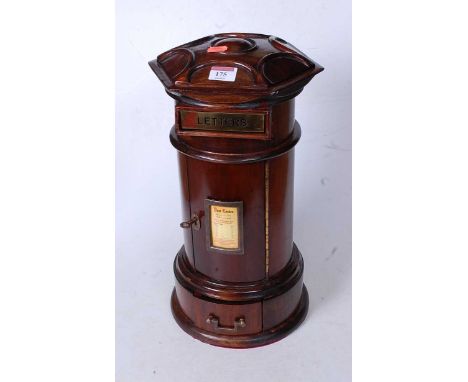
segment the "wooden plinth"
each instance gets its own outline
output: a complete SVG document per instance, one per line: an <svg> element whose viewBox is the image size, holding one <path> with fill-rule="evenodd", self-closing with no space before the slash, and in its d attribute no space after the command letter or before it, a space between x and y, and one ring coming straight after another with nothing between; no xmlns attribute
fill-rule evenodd
<svg viewBox="0 0 468 382"><path fill-rule="evenodd" d="M277 341L285 337L300 325L307 315L309 301L307 289L302 281L303 269L302 257L295 244L290 261L284 269L277 275L269 279L251 283L231 283L212 280L194 270L188 263L183 246L176 257L174 264L176 283L171 300L172 313L176 321L182 329L193 337L201 341L212 345L230 348L250 348L266 345ZM211 322L209 317L216 317L216 323Z"/></svg>

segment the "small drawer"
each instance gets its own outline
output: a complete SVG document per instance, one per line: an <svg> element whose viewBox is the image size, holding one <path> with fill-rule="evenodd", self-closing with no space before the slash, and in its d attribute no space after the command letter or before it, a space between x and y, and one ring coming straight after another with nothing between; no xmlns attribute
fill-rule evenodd
<svg viewBox="0 0 468 382"><path fill-rule="evenodd" d="M176 281L176 292L179 303L182 309L197 327L214 333L228 335L242 335L258 333L262 331L262 306L261 302L257 302L249 304L230 304L216 303L195 297L193 294L184 288Z"/></svg>

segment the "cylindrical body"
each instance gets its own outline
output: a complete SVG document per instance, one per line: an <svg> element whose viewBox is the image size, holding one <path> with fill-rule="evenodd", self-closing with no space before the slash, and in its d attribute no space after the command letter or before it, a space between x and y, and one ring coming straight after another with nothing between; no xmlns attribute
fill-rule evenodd
<svg viewBox="0 0 468 382"><path fill-rule="evenodd" d="M229 347L253 347L267 344L282 338L299 325L307 314L308 302L307 291L302 281L303 258L293 241L294 147L301 136L301 129L294 117L294 98L308 81L323 69L282 39L256 34L227 34L212 36L186 44L163 54L150 64L172 97L176 99L175 124L170 133L171 144L179 151L178 156L182 201L182 227L184 231L184 243L174 262L176 285L172 298L173 314L180 326L194 337L214 345Z"/></svg>
<svg viewBox="0 0 468 382"><path fill-rule="evenodd" d="M243 201L243 238L244 256L213 256L206 244L206 230L186 230L184 237L185 250L191 265L198 271L217 280L233 282L251 282L261 280L277 273L285 267L291 256L293 243L292 233L294 158L294 147L276 157L267 154L265 159L247 163L222 163L204 160L189 156L181 151L178 156L183 199L183 220L189 220L193 213L201 217L202 226L208 223L205 214L205 199L223 201ZM271 122L272 134L280 145L294 129L294 99L271 107ZM198 136L190 142L195 147L209 151L213 147L219 149L216 143L216 137L201 143ZM238 145L237 150L249 155L264 144L261 140L256 148L249 148L244 145ZM258 240L268 234L268 240ZM270 141L270 149L276 148Z"/></svg>

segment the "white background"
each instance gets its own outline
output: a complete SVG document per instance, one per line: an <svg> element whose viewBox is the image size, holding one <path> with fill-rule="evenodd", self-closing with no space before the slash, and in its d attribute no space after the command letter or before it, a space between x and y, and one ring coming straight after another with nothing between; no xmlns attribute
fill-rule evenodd
<svg viewBox="0 0 468 382"><path fill-rule="evenodd" d="M0 77L0 321L0 381L39 380L54 382L115 381L114 237L115 43L114 0L69 2L54 0L0 2L0 39L2 50ZM466 352L468 341L467 268L468 164L466 94L468 74L466 3L455 0L440 2L397 0L384 3L371 0L353 0L353 380L361 382L432 381L467 381ZM300 349L290 347L287 352L300 357ZM319 75L308 88L313 89L320 85ZM206 360L215 374L216 359ZM185 364L178 358L172 365L179 369ZM212 4L198 2L207 12ZM294 10L292 1L284 14ZM170 342L163 351L172 351Z"/></svg>
<svg viewBox="0 0 468 382"><path fill-rule="evenodd" d="M312 381L351 381L351 20L349 0L295 2L283 1L227 1L207 2L189 1L163 2L118 0L117 4L116 141L116 312L117 382L174 381ZM305 280L310 296L310 311L305 323L286 339L267 347L248 350L232 350L213 347L192 339L177 326L171 315L169 301L174 282L172 268L173 258L181 245L179 180L175 149L169 144L168 133L174 121L173 102L146 62L172 47L212 34L236 31L274 34L292 43L326 68L305 89L296 101L296 118L303 128L303 136L296 149L294 238L305 259Z"/></svg>

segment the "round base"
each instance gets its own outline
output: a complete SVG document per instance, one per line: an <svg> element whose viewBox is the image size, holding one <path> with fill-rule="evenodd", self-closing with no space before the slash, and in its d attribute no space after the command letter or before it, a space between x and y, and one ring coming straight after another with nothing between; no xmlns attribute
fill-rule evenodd
<svg viewBox="0 0 468 382"><path fill-rule="evenodd" d="M184 331L200 341L207 343L211 345L229 348L252 348L267 345L280 340L285 337L298 327L302 323L306 316L308 311L309 299L306 287L303 285L301 297L297 307L293 313L285 320L278 325L266 331L254 334L239 336L218 334L206 331L195 326L183 311L180 306L175 290L173 291L171 299L171 306L173 315L177 323Z"/></svg>

